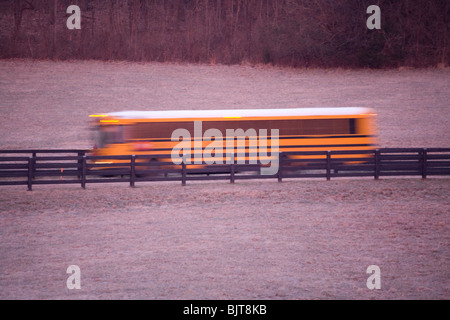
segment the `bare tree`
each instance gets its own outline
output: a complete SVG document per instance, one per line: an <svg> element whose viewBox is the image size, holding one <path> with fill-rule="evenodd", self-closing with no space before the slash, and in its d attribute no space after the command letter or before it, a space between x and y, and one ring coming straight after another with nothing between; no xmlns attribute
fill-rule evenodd
<svg viewBox="0 0 450 320"><path fill-rule="evenodd" d="M269 63L299 67L309 66L328 67L338 66L353 67L393 67L401 65L427 66L439 63L447 65L449 60L448 39L450 4L445 0L426 1L362 0L333 1L327 0L78 0L82 10L83 25L82 30L68 31L60 24L66 14L64 9L70 4L70 0L9 0L10 14L14 21L13 27L0 30L0 39L10 39L10 45L0 53L0 57L18 57L31 56L42 58L114 59L235 63L240 63L245 60L257 63ZM382 8L382 30L368 30L366 26L366 7L374 2ZM32 22L24 25L22 20L26 11Z"/></svg>

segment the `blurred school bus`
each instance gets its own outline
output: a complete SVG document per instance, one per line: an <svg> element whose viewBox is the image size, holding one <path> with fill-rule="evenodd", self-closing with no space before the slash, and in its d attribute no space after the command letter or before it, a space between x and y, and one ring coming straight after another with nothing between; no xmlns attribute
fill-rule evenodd
<svg viewBox="0 0 450 320"><path fill-rule="evenodd" d="M236 155L235 160L266 160L271 157L278 156L277 152L300 151L361 150L373 150L376 145L376 114L371 108L348 107L344 108L307 108L273 109L195 110L160 111L124 111L90 115L96 139L93 154L102 156L115 155L167 155L165 161L170 160L179 165L181 157L180 152L187 153L188 159L197 164L203 160L218 163L225 163L230 152ZM346 158L353 157L358 158L370 156L366 154L332 156ZM95 163L109 164L115 160L100 160ZM318 156L296 156L305 158Z"/></svg>

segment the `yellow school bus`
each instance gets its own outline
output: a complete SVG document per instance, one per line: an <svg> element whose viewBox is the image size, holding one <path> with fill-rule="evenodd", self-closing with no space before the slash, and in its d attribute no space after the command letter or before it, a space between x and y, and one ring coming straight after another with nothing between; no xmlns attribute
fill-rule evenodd
<svg viewBox="0 0 450 320"><path fill-rule="evenodd" d="M248 160L262 160L263 154L267 159L269 153L296 151L363 150L375 149L376 143L376 114L372 109L359 107L347 107L343 108L311 108L200 110L155 111L124 111L90 115L95 132L96 140L92 155L106 156L111 155L167 155L167 159L172 159L175 165L182 153L191 148L187 155L194 165L198 159L209 160L213 159L216 163L225 163L228 155L234 152L237 156ZM111 163L100 159L97 163ZM360 158L368 155L353 155ZM239 151L246 150L240 156Z"/></svg>

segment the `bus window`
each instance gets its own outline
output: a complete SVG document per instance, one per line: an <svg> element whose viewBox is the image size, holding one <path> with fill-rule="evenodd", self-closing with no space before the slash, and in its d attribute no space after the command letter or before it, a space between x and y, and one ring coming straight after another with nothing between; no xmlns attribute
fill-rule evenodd
<svg viewBox="0 0 450 320"><path fill-rule="evenodd" d="M349 126L350 134L356 134L356 119L352 118L350 119L349 120Z"/></svg>
<svg viewBox="0 0 450 320"><path fill-rule="evenodd" d="M170 139L172 134L174 130L181 128L186 129L193 135L194 129L194 122L190 121L184 122L150 122L136 123L131 130L128 136L134 139L157 139L161 138Z"/></svg>
<svg viewBox="0 0 450 320"><path fill-rule="evenodd" d="M248 120L202 121L202 135L207 130L212 128L220 130L225 138L227 129L235 130L240 129L246 131L249 129L254 129L258 132L262 129L267 129L269 135L271 129L279 129L279 136L313 135L356 134L356 119L300 119L278 120ZM174 130L181 128L188 130L193 137L194 133L194 121L185 121L175 122L169 121L167 122L145 122L137 123L132 126L125 126L125 129L120 126L105 126L103 143L120 143L123 139L127 140L136 139L169 139ZM120 127L120 135L117 137L117 127Z"/></svg>
<svg viewBox="0 0 450 320"><path fill-rule="evenodd" d="M257 131L261 129L267 129L269 135L271 129L279 129L279 136L311 135L322 135L345 134L356 134L356 128L355 119L294 119L292 120L268 120L256 121L246 120L234 121L230 120L226 121L203 121L203 132L211 128L215 128L221 131L224 136L225 136L226 129L233 129L235 130L239 128L245 131L251 128Z"/></svg>
<svg viewBox="0 0 450 320"><path fill-rule="evenodd" d="M303 120L301 126L301 134L306 135L318 135L341 134L353 134L355 130L354 129L354 122L352 130L352 121L349 119L313 119L309 120Z"/></svg>

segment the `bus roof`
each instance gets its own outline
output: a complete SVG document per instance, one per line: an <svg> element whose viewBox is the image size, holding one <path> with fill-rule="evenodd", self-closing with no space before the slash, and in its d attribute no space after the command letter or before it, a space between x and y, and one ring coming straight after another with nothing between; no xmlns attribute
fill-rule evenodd
<svg viewBox="0 0 450 320"><path fill-rule="evenodd" d="M344 107L340 108L336 107L327 107L325 108L297 108L275 109L237 109L215 110L178 110L156 111L124 111L107 113L106 116L118 119L164 119L187 118L234 118L257 117L272 117L295 116L333 116L371 114L375 113L372 109L363 107Z"/></svg>

